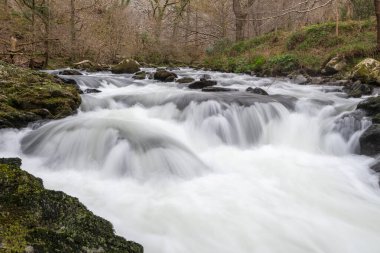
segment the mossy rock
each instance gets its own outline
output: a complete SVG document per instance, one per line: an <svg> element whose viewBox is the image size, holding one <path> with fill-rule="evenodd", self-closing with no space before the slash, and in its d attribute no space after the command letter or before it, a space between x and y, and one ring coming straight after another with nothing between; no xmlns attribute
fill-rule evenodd
<svg viewBox="0 0 380 253"><path fill-rule="evenodd" d="M43 181L24 171L20 167L21 159L0 159L0 252L24 252L28 249L35 253L74 252L84 253L93 252L108 252L143 253L142 245L124 239L115 234L111 223L95 215L76 199L62 192L47 190L43 187Z"/></svg>
<svg viewBox="0 0 380 253"><path fill-rule="evenodd" d="M129 59L125 59L118 64L112 67L111 69L112 73L117 74L132 74L140 71L140 67L139 63L134 60Z"/></svg>
<svg viewBox="0 0 380 253"><path fill-rule="evenodd" d="M0 128L8 128L6 127L18 128L25 127L31 122L44 119L59 119L74 114L81 103L81 99L78 91L75 85L71 85L65 84L52 75L45 73L17 67L0 61Z"/></svg>
<svg viewBox="0 0 380 253"><path fill-rule="evenodd" d="M365 83L371 84L380 85L380 62L376 60L371 58L367 58L355 66L352 72L351 78L355 80L359 80Z"/></svg>

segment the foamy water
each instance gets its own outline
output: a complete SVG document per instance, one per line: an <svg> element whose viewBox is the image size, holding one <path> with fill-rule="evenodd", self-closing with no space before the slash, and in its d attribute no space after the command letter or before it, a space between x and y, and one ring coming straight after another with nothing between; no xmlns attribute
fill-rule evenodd
<svg viewBox="0 0 380 253"><path fill-rule="evenodd" d="M196 78L205 73L210 74L220 85L242 90L234 93L204 93L171 83L165 84L150 80L136 81L129 75L115 75L100 73L76 77L82 88L99 88L103 93L83 95L83 103L78 115L46 124L36 129L12 130L0 130L0 156L18 156L23 158L23 168L43 179L46 187L63 191L79 198L89 209L113 223L118 234L142 244L148 253L232 253L320 252L327 253L380 253L380 194L377 175L368 168L374 159L354 154L358 149L358 137L370 123L364 119L358 120L350 114L360 100L343 98L341 93L327 91L338 87L298 86L286 80L262 79L249 76L182 69L177 74ZM271 93L269 97L248 94L242 91L251 86L259 86Z"/></svg>

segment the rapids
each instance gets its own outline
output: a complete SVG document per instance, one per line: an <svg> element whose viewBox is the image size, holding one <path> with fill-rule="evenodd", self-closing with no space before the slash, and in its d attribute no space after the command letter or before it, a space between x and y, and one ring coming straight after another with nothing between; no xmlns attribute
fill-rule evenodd
<svg viewBox="0 0 380 253"><path fill-rule="evenodd" d="M146 80L133 80L130 75L114 75L104 72L69 77L76 80L82 89L97 88L102 93L82 95L82 105L77 115L57 121L39 123L22 130L0 130L0 157L17 156L23 158L23 168L43 179L47 188L63 191L79 198L91 211L113 222L117 233L143 245L146 253L284 253L380 253L380 191L378 185L378 176L369 169L374 159L356 154L359 148L358 139L371 122L353 113L360 99L346 99L342 93L335 91L340 87L322 86L301 86L284 79L257 78L253 76L200 71L184 68L175 72L181 77L199 78L203 74L209 74L221 86L240 90L227 93L205 93L188 89L183 85ZM266 89L271 96L263 96L245 93L245 88L256 86Z"/></svg>

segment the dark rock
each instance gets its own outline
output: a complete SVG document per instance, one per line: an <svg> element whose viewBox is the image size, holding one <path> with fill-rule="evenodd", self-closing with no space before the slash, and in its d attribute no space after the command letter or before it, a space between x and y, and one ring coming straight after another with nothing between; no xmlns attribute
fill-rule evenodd
<svg viewBox="0 0 380 253"><path fill-rule="evenodd" d="M204 74L200 77L200 81L204 81L211 80L212 79L210 75L206 74Z"/></svg>
<svg viewBox="0 0 380 253"><path fill-rule="evenodd" d="M380 125L378 124L374 124L368 128L359 139L360 143L361 150L361 154L369 156L375 156L379 154L380 154Z"/></svg>
<svg viewBox="0 0 380 253"><path fill-rule="evenodd" d="M238 89L234 89L221 87L206 87L201 90L204 92L234 92L238 91Z"/></svg>
<svg viewBox="0 0 380 253"><path fill-rule="evenodd" d="M37 69L40 70L44 68L46 63L44 58L32 58L31 60L30 58L29 64L29 68L33 69Z"/></svg>
<svg viewBox="0 0 380 253"><path fill-rule="evenodd" d="M365 111L368 115L369 116L374 116L380 113L380 96L376 97L372 97L358 104L357 109L360 109Z"/></svg>
<svg viewBox="0 0 380 253"><path fill-rule="evenodd" d="M101 93L101 91L97 89L91 88L92 89L87 89L83 92L86 94L97 93Z"/></svg>
<svg viewBox="0 0 380 253"><path fill-rule="evenodd" d="M19 158L0 158L0 164L4 164L18 167L21 167L22 163L22 160Z"/></svg>
<svg viewBox="0 0 380 253"><path fill-rule="evenodd" d="M112 224L104 219L95 215L90 211L77 199L62 192L47 190L44 188L42 180L33 176L20 168L20 159L6 161L0 160L0 208L1 212L0 221L0 234L1 242L0 247L8 252L44 252L99 252L100 248L104 252L112 252L143 253L143 247L137 243L128 241L119 236L115 235Z"/></svg>
<svg viewBox="0 0 380 253"><path fill-rule="evenodd" d="M134 76L132 76L133 79L138 80L143 80L145 79L147 74L146 73L145 71L139 71L141 72L137 72Z"/></svg>
<svg viewBox="0 0 380 253"><path fill-rule="evenodd" d="M178 77L175 73L167 71L163 69L157 69L156 73L154 73L154 79L157 80L164 82L172 82Z"/></svg>
<svg viewBox="0 0 380 253"><path fill-rule="evenodd" d="M250 87L246 89L246 92L252 93L260 95L269 95L266 91L261 88L256 87L254 88Z"/></svg>
<svg viewBox="0 0 380 253"><path fill-rule="evenodd" d="M209 80L205 80L203 81L198 81L191 83L188 87L188 88L193 89L203 89L203 88L217 85L217 81Z"/></svg>
<svg viewBox="0 0 380 253"><path fill-rule="evenodd" d="M112 73L117 74L132 74L140 71L140 66L138 62L134 60L130 59L125 59L118 64L112 67L111 69Z"/></svg>
<svg viewBox="0 0 380 253"><path fill-rule="evenodd" d="M347 93L349 97L359 98L360 97L364 95L371 95L373 90L373 87L369 85L365 84L363 84L359 81L354 82L356 83L351 83L347 85L343 88L343 91Z"/></svg>
<svg viewBox="0 0 380 253"><path fill-rule="evenodd" d="M371 169L377 173L380 173L380 162L377 162L377 163L371 166Z"/></svg>
<svg viewBox="0 0 380 253"><path fill-rule="evenodd" d="M183 77L185 78L177 79L176 82L179 83L191 83L195 81L195 79L188 77Z"/></svg>
<svg viewBox="0 0 380 253"><path fill-rule="evenodd" d="M76 70L72 69L68 69L64 70L59 71L59 73L57 74L62 75L83 75L82 73Z"/></svg>

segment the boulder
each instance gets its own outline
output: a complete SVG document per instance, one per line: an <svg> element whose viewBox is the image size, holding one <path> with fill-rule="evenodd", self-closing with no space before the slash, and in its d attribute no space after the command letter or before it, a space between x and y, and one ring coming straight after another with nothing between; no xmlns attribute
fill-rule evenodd
<svg viewBox="0 0 380 253"><path fill-rule="evenodd" d="M183 77L185 78L177 79L176 82L179 83L183 83L181 84L187 83L191 83L195 81L195 79L188 77Z"/></svg>
<svg viewBox="0 0 380 253"><path fill-rule="evenodd" d="M380 154L380 124L374 124L368 128L362 135L359 140L361 149L361 154L369 156L376 156Z"/></svg>
<svg viewBox="0 0 380 253"><path fill-rule="evenodd" d="M359 80L364 83L380 85L380 62L376 60L371 58L367 58L355 66L351 74L351 78L354 80Z"/></svg>
<svg viewBox="0 0 380 253"><path fill-rule="evenodd" d="M300 75L296 75L293 79L293 81L294 83L302 85L307 83L309 82L308 77L307 79L304 75L298 74Z"/></svg>
<svg viewBox="0 0 380 253"><path fill-rule="evenodd" d="M357 109L360 109L366 112L368 116L374 116L380 113L380 96L376 97L372 97L358 104Z"/></svg>
<svg viewBox="0 0 380 253"><path fill-rule="evenodd" d="M139 71L141 72L137 72L134 76L132 76L133 79L138 80L143 80L145 79L147 74L146 73L145 71Z"/></svg>
<svg viewBox="0 0 380 253"><path fill-rule="evenodd" d="M361 83L361 81L355 81L357 82L347 84L343 89L343 91L347 93L349 97L358 98L359 98L364 95L371 95L373 91L373 87L372 87L369 85Z"/></svg>
<svg viewBox="0 0 380 253"><path fill-rule="evenodd" d="M255 94L262 95L266 96L269 95L266 91L261 88L256 87L254 88L250 87L246 89L246 93L247 92Z"/></svg>
<svg viewBox="0 0 380 253"><path fill-rule="evenodd" d="M84 90L84 93L87 94L97 93L101 93L101 91L97 89L91 88L92 89L88 89Z"/></svg>
<svg viewBox="0 0 380 253"><path fill-rule="evenodd" d="M188 87L188 88L193 89L203 89L203 88L217 85L217 81L209 80L205 80L203 81L198 81L191 83Z"/></svg>
<svg viewBox="0 0 380 253"><path fill-rule="evenodd" d="M125 59L118 64L111 67L111 72L115 74L132 74L140 71L140 66L138 62L134 60L130 59Z"/></svg>
<svg viewBox="0 0 380 253"><path fill-rule="evenodd" d="M201 90L204 92L235 92L239 90L237 89L228 88L220 87L214 87L210 86L212 87L206 87Z"/></svg>
<svg viewBox="0 0 380 253"><path fill-rule="evenodd" d="M62 70L57 73L60 75L83 75L82 73L77 70L71 69L64 69L66 70Z"/></svg>
<svg viewBox="0 0 380 253"><path fill-rule="evenodd" d="M157 70L154 74L154 79L157 80L164 82L172 82L178 77L175 73L167 71L168 70L161 69L157 69Z"/></svg>
<svg viewBox="0 0 380 253"><path fill-rule="evenodd" d="M333 75L338 73L345 69L347 67L347 63L344 57L338 56L336 56L329 61L322 70L321 73L324 75Z"/></svg>
<svg viewBox="0 0 380 253"><path fill-rule="evenodd" d="M104 65L92 62L93 61L87 60L83 60L85 61L78 62L73 64L73 66L74 68L84 70L89 72L104 71L109 71L109 67L108 65Z"/></svg>

